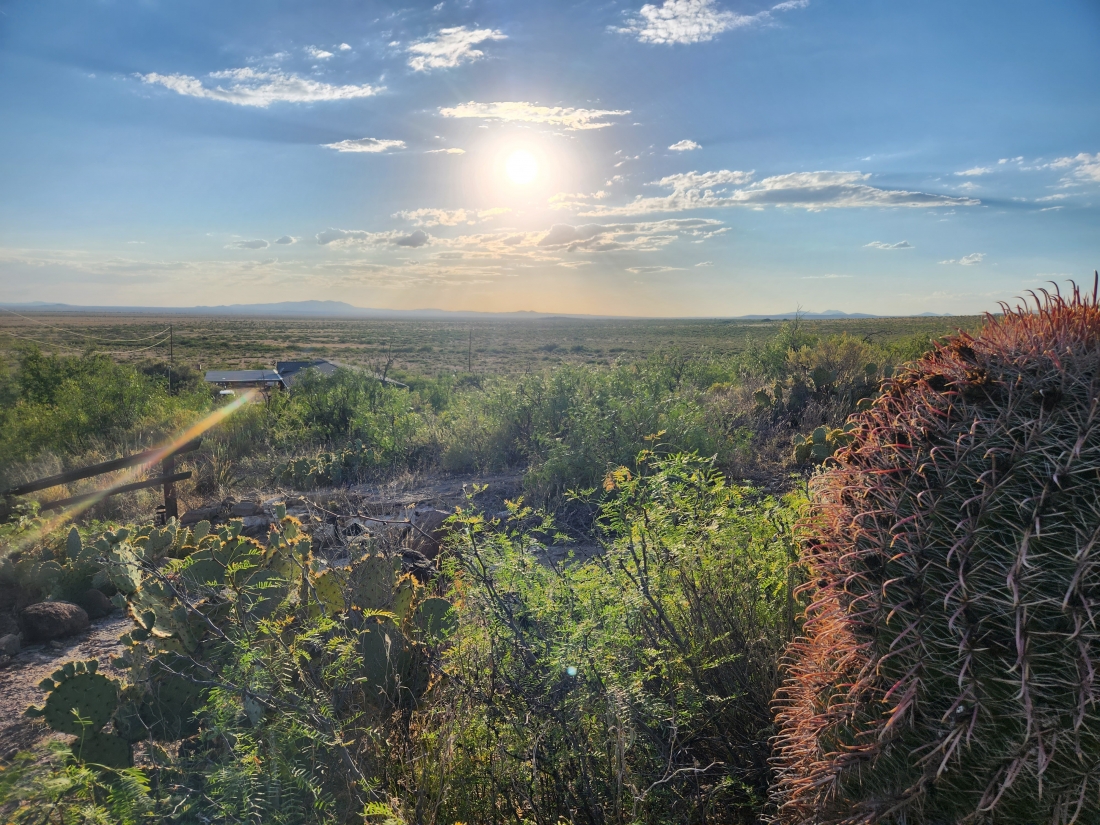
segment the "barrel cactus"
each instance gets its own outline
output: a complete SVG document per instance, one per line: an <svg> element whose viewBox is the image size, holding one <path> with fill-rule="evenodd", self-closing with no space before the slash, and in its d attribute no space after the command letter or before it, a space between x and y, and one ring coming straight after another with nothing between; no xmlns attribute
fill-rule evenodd
<svg viewBox="0 0 1100 825"><path fill-rule="evenodd" d="M1006 308L974 337L960 333L887 383L871 408L853 417L852 441L813 482L814 504L803 552L809 575L805 634L788 649L788 679L776 698L778 732L774 750L776 822L804 825L913 825L917 823L1100 822L1100 313L1096 293L1084 295L1076 288L1067 296L1043 293L1034 307Z"/></svg>

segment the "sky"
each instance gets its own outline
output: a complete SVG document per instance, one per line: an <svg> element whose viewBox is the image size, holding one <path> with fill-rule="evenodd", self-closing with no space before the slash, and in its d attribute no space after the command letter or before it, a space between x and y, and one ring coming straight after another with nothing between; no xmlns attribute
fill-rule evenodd
<svg viewBox="0 0 1100 825"><path fill-rule="evenodd" d="M87 305L191 306L323 299L379 308L716 317L804 310L897 314L983 312L1052 281L1091 282L1100 257L1100 1L955 0L909 3L844 0L587 0L444 0L438 3L302 0L0 0L0 302L54 301Z"/></svg>

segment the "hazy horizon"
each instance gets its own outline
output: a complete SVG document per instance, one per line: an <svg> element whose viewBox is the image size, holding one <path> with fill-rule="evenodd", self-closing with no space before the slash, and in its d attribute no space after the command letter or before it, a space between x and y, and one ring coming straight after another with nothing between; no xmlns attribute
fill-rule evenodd
<svg viewBox="0 0 1100 825"><path fill-rule="evenodd" d="M0 302L183 307L330 299L369 308L711 318L810 310L896 315L980 313L1048 281L1088 283L1100 259L1100 100L1094 56L1100 7L1084 0L1043 7L1018 2L930 3L903 7L824 0L675 0L589 4L480 2L261 4L118 2L91 5L71 1L0 5L0 103L8 127L0 135Z"/></svg>

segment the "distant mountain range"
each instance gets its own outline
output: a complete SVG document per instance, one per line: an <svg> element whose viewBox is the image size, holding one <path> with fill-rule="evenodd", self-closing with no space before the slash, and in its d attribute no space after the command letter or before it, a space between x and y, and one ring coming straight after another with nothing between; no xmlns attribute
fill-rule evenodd
<svg viewBox="0 0 1100 825"><path fill-rule="evenodd" d="M528 320L558 318L585 319L626 319L628 316L606 316L536 312L532 311L494 312L455 311L430 308L405 310L361 308L342 301L308 300L271 303L184 307L84 306L60 303L38 302L0 304L0 307L15 311L124 313L199 315L300 317L363 319L487 320ZM736 316L723 316L731 320L786 320L798 317L809 319L850 319L886 317L863 313L847 313L837 310L827 310L823 312L792 312ZM943 317L951 315L926 312L914 317Z"/></svg>

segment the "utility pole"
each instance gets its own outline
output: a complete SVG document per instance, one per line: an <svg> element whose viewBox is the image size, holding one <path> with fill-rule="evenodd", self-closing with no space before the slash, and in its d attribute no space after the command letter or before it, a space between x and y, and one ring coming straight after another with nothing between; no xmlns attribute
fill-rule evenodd
<svg viewBox="0 0 1100 825"><path fill-rule="evenodd" d="M170 334L169 338L170 348L170 355L168 375L169 390L169 394L172 395L172 379L174 363L174 334L173 325L170 323Z"/></svg>
<svg viewBox="0 0 1100 825"><path fill-rule="evenodd" d="M472 375L472 327L469 331L468 358L468 373Z"/></svg>

